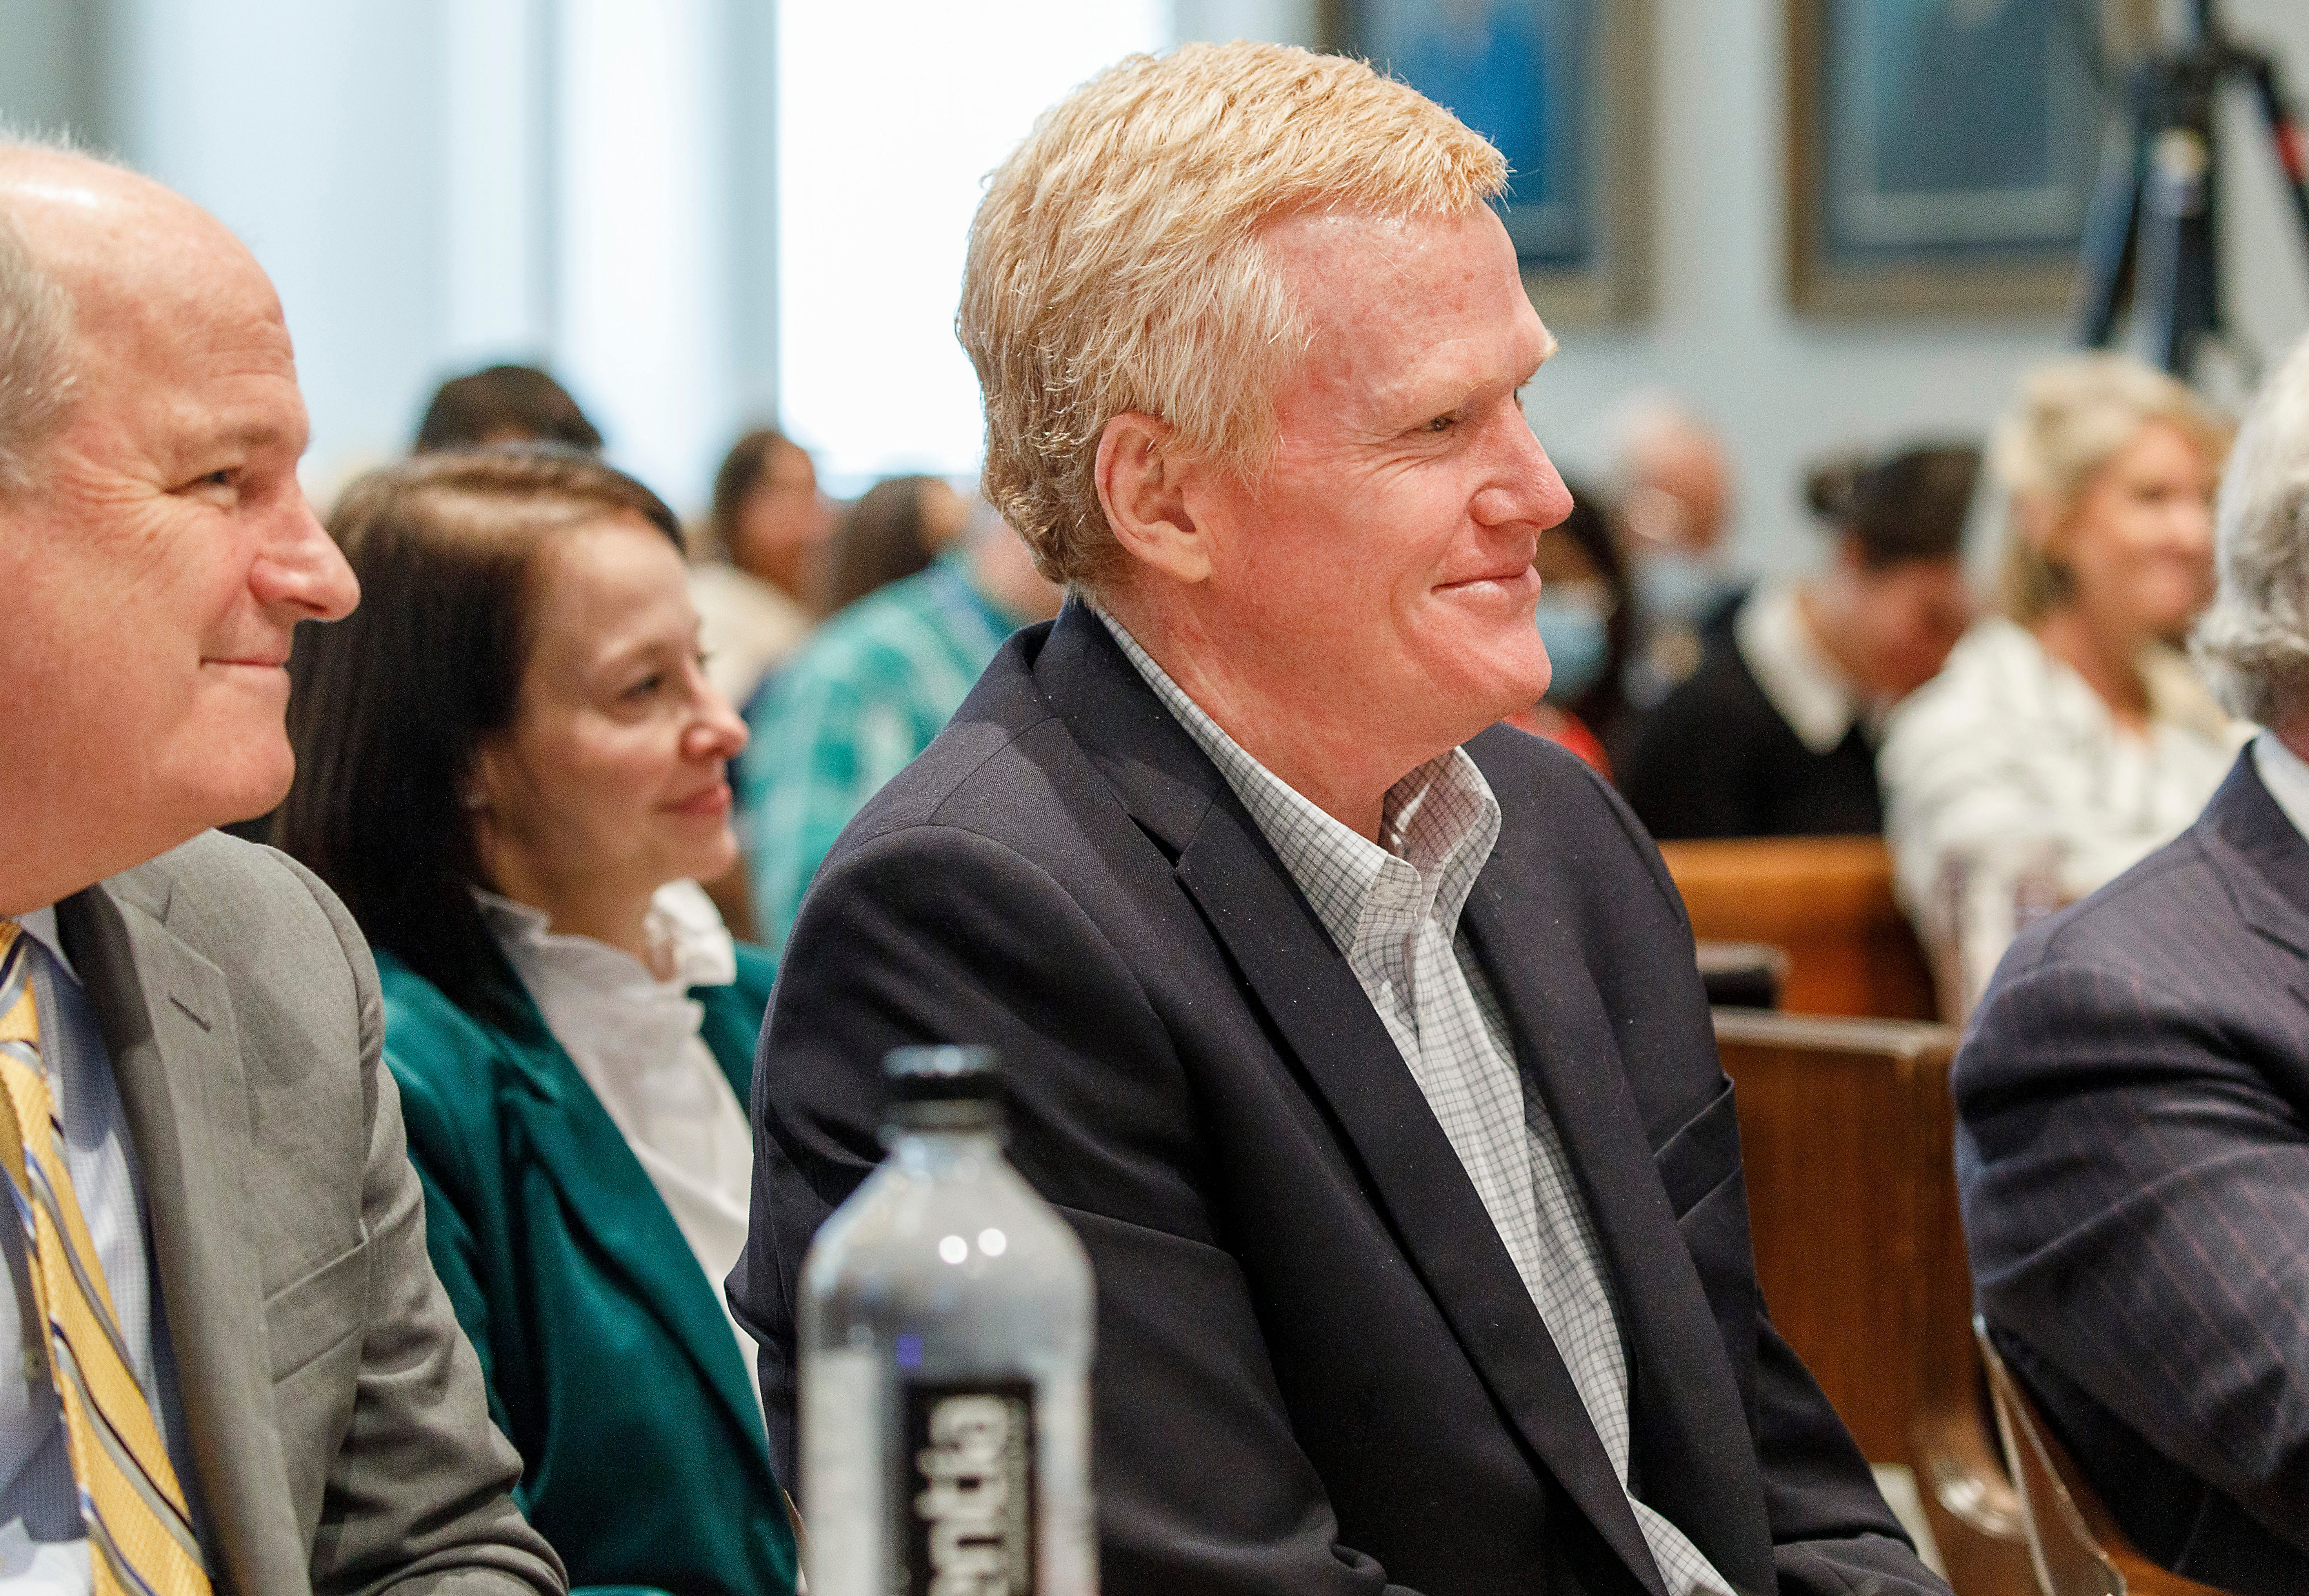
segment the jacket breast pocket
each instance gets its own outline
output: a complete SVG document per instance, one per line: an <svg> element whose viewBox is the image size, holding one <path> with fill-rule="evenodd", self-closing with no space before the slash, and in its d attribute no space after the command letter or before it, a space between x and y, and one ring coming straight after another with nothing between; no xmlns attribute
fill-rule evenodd
<svg viewBox="0 0 2309 1596"><path fill-rule="evenodd" d="M1738 1126L1732 1085L1727 1080L1717 1096L1668 1138L1654 1156L1656 1165L1679 1223L1740 1168Z"/></svg>
<svg viewBox="0 0 2309 1596"><path fill-rule="evenodd" d="M365 1238L343 1252L269 1297L264 1305L272 1379L276 1387L295 1377L315 1361L360 1333L368 1320L368 1243Z"/></svg>
<svg viewBox="0 0 2309 1596"><path fill-rule="evenodd" d="M1720 1093L1673 1135L1655 1156L1684 1242L1723 1340L1752 1427L1756 1418L1754 1377L1758 1291L1733 1089L1727 1081Z"/></svg>

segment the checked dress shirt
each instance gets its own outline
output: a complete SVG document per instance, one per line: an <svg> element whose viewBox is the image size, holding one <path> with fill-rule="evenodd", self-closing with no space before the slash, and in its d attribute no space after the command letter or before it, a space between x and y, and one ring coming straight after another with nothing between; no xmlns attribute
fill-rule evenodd
<svg viewBox="0 0 2309 1596"><path fill-rule="evenodd" d="M1596 1432L1625 1489L1630 1438L1625 1351L1594 1229L1555 1126L1536 1094L1526 1094L1502 1014L1458 921L1466 898L1500 835L1500 807L1472 758L1457 748L1405 775L1385 797L1380 846L1328 815L1258 763L1198 706L1112 617L1094 608L1136 669L1221 772L1292 876L1362 987L1475 1187L1570 1373ZM1734 1596L1728 1584L1680 1529L1632 1495L1630 1503L1670 1596Z"/></svg>

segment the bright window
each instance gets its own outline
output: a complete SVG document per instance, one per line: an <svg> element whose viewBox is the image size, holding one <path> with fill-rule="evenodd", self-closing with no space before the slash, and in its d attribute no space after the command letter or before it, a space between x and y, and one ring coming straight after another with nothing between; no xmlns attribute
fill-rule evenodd
<svg viewBox="0 0 2309 1596"><path fill-rule="evenodd" d="M1162 47L1169 39L1170 0L852 0L833 4L782 4L778 32L779 385L783 425L815 453L830 489L849 493L893 470L974 473L981 457L982 418L975 376L952 333L968 228L985 177L1028 132L1035 115L1075 85L1127 53Z"/></svg>

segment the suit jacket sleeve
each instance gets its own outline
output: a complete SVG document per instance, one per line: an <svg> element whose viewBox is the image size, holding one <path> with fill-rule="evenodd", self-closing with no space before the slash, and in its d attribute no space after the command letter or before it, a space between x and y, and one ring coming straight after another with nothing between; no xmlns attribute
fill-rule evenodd
<svg viewBox="0 0 2309 1596"><path fill-rule="evenodd" d="M2253 1059L2250 1032L2132 972L2059 956L2060 940L2007 968L1984 1005L1957 1070L1966 1220L1984 1312L2188 1471L2219 1488L2287 1543L2309 1549L2309 1131Z"/></svg>
<svg viewBox="0 0 2309 1596"><path fill-rule="evenodd" d="M1714 1299L1740 1306L1736 1328L1726 1326L1726 1345L1744 1365L1739 1348L1752 1346L1752 1385L1742 1388L1749 1404L1779 1588L1791 1596L1846 1596L1855 1589L1890 1596L1945 1596L1948 1586L1924 1567L1880 1492L1868 1465L1820 1385L1771 1321L1756 1282L1735 1117L1729 1116L1731 1084L1711 1065L1722 1091L1730 1169L1720 1187L1682 1209L1680 1225ZM1612 813L1674 920L1671 951L1688 996L1705 1027L1706 1005L1690 955L1691 921L1664 860L1627 803L1605 781L1590 776L1590 785ZM1713 1198L1737 1198L1737 1224L1700 1240L1699 1221ZM1672 938L1655 929L1651 949ZM1639 962L1630 951L1623 961L1632 969Z"/></svg>
<svg viewBox="0 0 2309 1596"><path fill-rule="evenodd" d="M293 864L329 917L352 970L359 998L365 1098L369 1112L369 1147L363 1193L364 1224L376 1259L352 1419L330 1470L311 1565L315 1592L558 1593L567 1583L558 1557L522 1517L508 1493L519 1472L519 1458L489 1422L481 1371L427 1255L422 1188L406 1154L398 1090L382 1058L382 1008L375 964L348 913L317 880Z"/></svg>
<svg viewBox="0 0 2309 1596"><path fill-rule="evenodd" d="M1219 1238L1194 1179L1193 1115L1180 1066L1146 989L1077 904L1042 869L997 842L955 829L923 824L886 835L839 856L808 900L782 975L756 1073L757 1178L749 1250L731 1281L732 1302L761 1344L762 1384L780 1476L793 1480L794 1337L799 1272L812 1234L878 1160L878 1061L889 1047L934 1041L989 1043L1001 1051L1010 1087L1012 1160L1074 1226L1092 1257L1098 1293L1098 1375L1094 1377L1095 1462L1104 1587L1111 1595L1205 1589L1308 1596L1406 1596L1370 1557L1338 1544L1336 1519L1314 1468L1295 1442L1243 1276Z"/></svg>

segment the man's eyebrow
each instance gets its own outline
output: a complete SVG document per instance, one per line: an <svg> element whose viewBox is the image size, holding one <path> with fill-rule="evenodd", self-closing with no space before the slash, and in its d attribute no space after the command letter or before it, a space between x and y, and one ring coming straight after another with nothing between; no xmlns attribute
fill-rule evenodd
<svg viewBox="0 0 2309 1596"><path fill-rule="evenodd" d="M254 452L285 443L289 437L288 430L277 423L266 421L227 422L197 436L194 452L204 453L233 450Z"/></svg>

